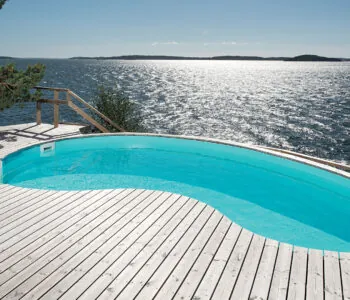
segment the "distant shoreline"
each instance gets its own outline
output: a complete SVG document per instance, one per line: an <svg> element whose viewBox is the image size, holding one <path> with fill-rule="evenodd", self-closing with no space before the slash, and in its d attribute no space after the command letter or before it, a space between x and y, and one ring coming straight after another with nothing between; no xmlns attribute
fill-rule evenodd
<svg viewBox="0 0 350 300"><path fill-rule="evenodd" d="M73 57L69 59L84 59L107 60L213 60L217 61L222 60L239 60L262 61L305 61L303 62L312 61L338 62L345 61L350 61L350 59L342 58L334 58L324 57L316 55L302 55L294 57L271 57L249 56L225 56L203 57L194 57L176 56L154 55L125 55L121 56L99 57Z"/></svg>
<svg viewBox="0 0 350 300"><path fill-rule="evenodd" d="M200 61L204 60L219 61L270 61L303 62L333 62L350 61L350 58L334 58L326 57L315 55L302 55L294 57L271 57L249 56L228 56L198 57L175 56L159 55L124 55L120 56L112 56L86 57L82 56L67 58L24 58L5 56L0 56L0 59L9 59L7 60L16 59L61 59L84 60L193 60Z"/></svg>

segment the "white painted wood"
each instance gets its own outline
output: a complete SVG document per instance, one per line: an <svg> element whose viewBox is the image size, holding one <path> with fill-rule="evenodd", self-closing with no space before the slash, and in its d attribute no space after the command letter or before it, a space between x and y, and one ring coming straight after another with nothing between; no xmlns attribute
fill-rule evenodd
<svg viewBox="0 0 350 300"><path fill-rule="evenodd" d="M226 265L221 277L219 281L213 294L213 299L229 299L240 272L243 263L253 236L253 234L249 231L243 229Z"/></svg>
<svg viewBox="0 0 350 300"><path fill-rule="evenodd" d="M168 296L170 296L176 292L174 299L192 299L194 294L217 251L223 240L230 226L231 222L228 218L222 218L219 224L204 246L194 243L187 252L177 267L172 273L167 282L163 286L157 296L158 299L164 299ZM195 258L195 264L191 263ZM170 293L168 292L171 287ZM183 280L184 276L186 280ZM168 288L165 288L167 284Z"/></svg>
<svg viewBox="0 0 350 300"><path fill-rule="evenodd" d="M46 193L47 191L31 189L17 189L12 192L8 190L8 195L7 195L2 198L4 200L1 202L0 215L0 220L2 219L5 214L15 208L19 209L25 205L28 205L30 201L36 202L36 195Z"/></svg>
<svg viewBox="0 0 350 300"><path fill-rule="evenodd" d="M324 279L323 262L323 251L321 250L310 249L309 252L308 268L307 275L307 282L306 299L315 300L323 300L324 296L324 290L323 283Z"/></svg>
<svg viewBox="0 0 350 300"><path fill-rule="evenodd" d="M45 199L53 194L60 195L64 194L64 192L52 192L44 190L27 190L26 192L15 198L18 200L10 204L0 210L1 213L0 220L3 223L9 218L27 209L27 210L36 205L38 206L42 203L49 202Z"/></svg>
<svg viewBox="0 0 350 300"><path fill-rule="evenodd" d="M0 191L0 212L3 213L3 209L9 205L14 205L15 202L17 202L25 197L25 194L32 194L38 191L39 190L26 189L18 187L8 185L6 191L5 189Z"/></svg>
<svg viewBox="0 0 350 300"><path fill-rule="evenodd" d="M258 235L254 235L245 260L240 273L230 299L234 300L235 299L248 299L254 280L262 253L265 241L264 237Z"/></svg>
<svg viewBox="0 0 350 300"><path fill-rule="evenodd" d="M54 230L43 236L34 243L32 243L16 253L10 256L6 261L1 264L0 272L0 286L5 281L3 280L8 279L18 273L50 251L55 247L61 246L61 243L69 241L69 242L73 243L73 235L84 228L89 229L92 222L109 209L113 207L133 190L115 190L110 193L106 193L106 196L102 198L102 201L93 202L89 207L82 212L71 218L66 222Z"/></svg>
<svg viewBox="0 0 350 300"><path fill-rule="evenodd" d="M21 195L22 199L16 202L9 205L1 210L0 221L4 226L16 218L18 214L22 214L35 209L37 207L46 203L50 202L48 198L49 198L55 194L54 198L60 196L64 193L54 193L47 191L41 190L35 190L37 191L29 195Z"/></svg>
<svg viewBox="0 0 350 300"><path fill-rule="evenodd" d="M214 291L214 289L223 271L231 253L238 239L238 237L242 229L240 226L232 222L229 230L222 242L219 249L215 255L200 284L193 297L195 299L202 299L200 300L210 299Z"/></svg>
<svg viewBox="0 0 350 300"><path fill-rule="evenodd" d="M1 193L11 188L13 188L13 186L6 184L0 184L0 196L1 194ZM0 202L1 204L1 199Z"/></svg>
<svg viewBox="0 0 350 300"><path fill-rule="evenodd" d="M350 254L349 252L345 253L343 252L341 253L340 254L340 258L341 274L343 289L343 294L344 300L350 300Z"/></svg>
<svg viewBox="0 0 350 300"><path fill-rule="evenodd" d="M5 195L9 195L9 192L11 192L15 193L19 191L26 192L24 191L28 190L28 189L15 186L7 184L0 184L1 189L0 192L1 197L0 200L0 204L3 204L1 203L6 201L4 200L10 200L10 198L5 198Z"/></svg>
<svg viewBox="0 0 350 300"><path fill-rule="evenodd" d="M69 219L72 215L77 210L82 206L86 205L86 201L90 193L92 195L98 193L95 191L87 193L70 193L66 194L63 198L61 203L58 207L59 210L55 211L55 207L49 212L52 214L49 218L45 218L36 223L29 227L22 230L14 230L10 232L5 234L1 237L3 242L0 245L0 261L3 261L3 257L8 255L8 253L16 251L21 247L33 241L42 235L50 231L57 226L62 223Z"/></svg>
<svg viewBox="0 0 350 300"><path fill-rule="evenodd" d="M110 247L123 241L141 224L142 225L144 220L154 212L161 204L165 202L165 209L168 203L163 200L169 197L169 193L164 193L159 196L159 193L155 193L149 198L153 198L153 201L136 216L140 220L135 220L129 219L129 214L124 212L119 219L121 222L120 226L112 224L109 228L102 233L100 232L99 236L86 246L82 250L79 244L78 246L79 252L73 252L69 251L60 256L54 261L30 278L30 282L33 280L39 284L28 293L28 288L33 285L26 283L17 290L26 292L28 294L22 299L30 299L31 296L35 295L35 297L44 295L48 291L59 281L70 273L76 271L78 275L81 269L84 273L84 268L79 265L96 254L100 254L101 247Z"/></svg>
<svg viewBox="0 0 350 300"><path fill-rule="evenodd" d="M249 297L251 299L255 299L266 300L268 296L269 289L271 284L274 268L275 263L277 256L278 246L278 242L274 240L267 239L265 243L261 260L259 264L257 273L254 281L252 290Z"/></svg>
<svg viewBox="0 0 350 300"><path fill-rule="evenodd" d="M325 300L341 300L342 298L341 277L339 263L339 256L338 252L328 251L324 251L324 265L325 287Z"/></svg>
<svg viewBox="0 0 350 300"><path fill-rule="evenodd" d="M105 244L99 249L99 253L95 255L98 262L93 261L94 257L90 257L91 262L84 261L84 265L78 266L84 270L88 270L70 290L64 295L63 299L74 299L83 294L81 298L94 299L105 290L112 281L146 245L150 243L152 240L182 206L187 202L188 198L182 197L178 195L172 195L167 200L146 218L142 224L138 227L119 244L115 244L112 240L108 249ZM46 299L51 299L56 294L48 294ZM64 283L54 288L62 290ZM65 280L69 281L72 276L67 276Z"/></svg>
<svg viewBox="0 0 350 300"><path fill-rule="evenodd" d="M7 217L0 221L0 225L1 229L6 228L4 227L11 228L17 225L15 225L15 221L19 220L23 223L30 219L31 217L36 215L41 208L41 212L42 211L49 206L51 201L56 199L62 196L68 192L63 192L49 191L46 193L42 194L35 199L38 201L32 203L25 208Z"/></svg>
<svg viewBox="0 0 350 300"><path fill-rule="evenodd" d="M14 214L7 216L5 220L0 223L0 236L6 233L10 233L12 230L18 232L19 232L25 228L28 228L40 219L44 219L49 213L53 211L57 211L57 207L54 206L60 204L64 201L66 193L49 192L37 196L37 199L42 200L40 204L36 203L31 205L24 209Z"/></svg>
<svg viewBox="0 0 350 300"><path fill-rule="evenodd" d="M273 300L287 299L287 292L289 281L291 262L293 249L292 245L287 244L283 243L280 243L275 267L271 285L269 293L268 299Z"/></svg>
<svg viewBox="0 0 350 300"><path fill-rule="evenodd" d="M136 295L142 288L146 279L150 278L174 247L183 237L198 217L205 207L205 204L200 202L198 203L191 199L190 203L196 203L187 215L186 213L183 218L176 219L173 226L175 226L174 230L165 230L163 234L159 236L160 238L149 244L140 252L114 280L108 287L99 297L98 299L112 299L119 296L119 295L125 288L124 295Z"/></svg>
<svg viewBox="0 0 350 300"><path fill-rule="evenodd" d="M221 219L222 215L215 210L209 219L201 229L196 236L194 240L189 239L190 243L185 246L178 249L178 251L176 246L160 267L146 283L141 291L139 295L137 295L136 299L152 299L156 295L160 288L164 283L165 279L172 274L177 267L182 268L185 264L185 266L189 265L189 268L192 264L192 262L196 257L196 252L202 249L206 242L213 232ZM182 241L186 243L186 239Z"/></svg>
<svg viewBox="0 0 350 300"><path fill-rule="evenodd" d="M305 298L306 283L307 273L307 264L308 252L307 248L298 247L294 247L293 252L292 264L290 276L287 300L296 300Z"/></svg>
<svg viewBox="0 0 350 300"><path fill-rule="evenodd" d="M73 218L82 211L78 211L76 214L73 209L71 214L65 211L61 211L60 218L63 218L57 227L53 227L52 229L43 227L38 230L30 232L26 235L24 232L27 230L15 235L19 237L23 236L23 238L14 243L7 248L0 254L1 259L1 267L5 269L9 267L8 261L14 256L18 257L18 253L20 253L34 245L38 245L41 241L47 242L51 236L54 230L60 229L60 232L64 231L71 220L75 219ZM76 197L79 197L79 201L85 205L81 208L82 210L90 205L90 202L94 202L98 196L99 192L90 193L76 194ZM48 221L49 226L52 225ZM106 195L106 192L102 193ZM7 240L11 242L13 240ZM3 245L7 243L6 241ZM3 238L4 236L0 237Z"/></svg>
<svg viewBox="0 0 350 300"><path fill-rule="evenodd" d="M36 275L39 282L71 258L78 253L80 253L81 260L85 258L81 250L85 249L86 252L90 254L89 249L92 243L97 238L104 239L108 238L107 230L113 230L113 226L123 226L130 220L128 219L122 218L129 213L135 213L137 214L145 208L150 203L143 201L145 197L147 201L153 202L154 198L149 196L151 192L142 193L142 191L138 190L131 194L130 194L117 204L94 220L86 227L79 231L70 238L56 247L49 251L37 261L2 285L2 290L0 290L0 297L4 294L21 284L30 288L30 282L32 281L36 282ZM135 204L132 199L138 196L139 194L139 202ZM152 195L156 197L159 193L153 193Z"/></svg>
<svg viewBox="0 0 350 300"><path fill-rule="evenodd" d="M1 190L0 191L0 209L5 206L11 203L12 198L11 196L9 197L8 195L14 194L19 190L21 190L22 193L26 191L25 190L20 188L17 188L14 186L9 185L0 183Z"/></svg>
<svg viewBox="0 0 350 300"><path fill-rule="evenodd" d="M206 206L204 209L181 238L174 247L163 253L157 251L161 256L162 259L161 264L153 273L149 274L152 269L152 266L150 260L148 263L129 284L118 296L118 299L129 299L137 296L141 299L148 299L152 293L154 295L159 288L170 274L188 248L200 232L210 218L214 211L211 207Z"/></svg>

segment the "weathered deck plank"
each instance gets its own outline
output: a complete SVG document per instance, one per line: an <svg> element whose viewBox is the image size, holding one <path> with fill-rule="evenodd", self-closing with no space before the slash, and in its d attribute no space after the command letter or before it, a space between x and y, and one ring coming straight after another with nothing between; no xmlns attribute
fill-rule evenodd
<svg viewBox="0 0 350 300"><path fill-rule="evenodd" d="M109 211L93 223L89 233L77 239L74 239L72 244L68 242L61 248L55 249L53 258L51 252L50 255L46 255L46 259L41 259L39 265L38 263L28 268L25 273L23 272L18 276L13 278L17 285L16 289L17 293L23 293L34 292L31 287L36 286L37 291L42 291L44 287L38 284L44 281L54 283L66 274L74 269L76 263L89 257L93 252L97 250L99 245L103 244L108 239L108 235L112 235L120 234L120 239L125 236L118 231L126 230L125 225L129 224L130 226L134 225L127 217L134 213L138 214L145 207L141 205L145 203L142 200L150 194L141 194L140 200L142 201L138 211L132 210L140 204L137 200L135 203L129 201L138 195L133 194L131 199L126 197L120 202L118 202L118 206L115 210ZM152 203L159 194L154 193L154 197L150 197L146 198ZM63 269L63 272L55 272ZM144 214L147 211L143 210ZM17 284L20 280L20 285ZM114 230L116 227L118 230Z"/></svg>
<svg viewBox="0 0 350 300"><path fill-rule="evenodd" d="M49 193L44 193L37 196L37 202L32 202L26 207L21 210L14 213L10 216L6 215L6 218L0 221L0 225L1 229L0 232L7 231L14 227L18 226L19 223L15 221L20 220L21 224L27 223L27 226L31 222L33 217L35 217L39 215L47 209L48 205L50 205L60 197L66 193L47 192Z"/></svg>
<svg viewBox="0 0 350 300"><path fill-rule="evenodd" d="M72 287L64 296L65 299L74 299L84 293L89 298L96 298L108 285L113 273L114 269L122 267L119 261L127 256L136 255L157 233L169 220L173 215L185 202L187 198L180 198L175 195L170 196L165 194L153 203L159 203L155 210L151 211L147 218L139 220L139 225L128 235L119 242L114 237L106 242L86 260L78 266L80 272L71 273L62 280L59 285L55 286L55 290L45 295L44 299L53 299L58 290L64 292L68 290L67 287ZM148 210L151 210L151 206L149 206ZM177 198L176 202L172 201ZM87 291L87 285L89 288Z"/></svg>
<svg viewBox="0 0 350 300"><path fill-rule="evenodd" d="M236 244L226 265L221 277L218 282L213 295L213 299L229 299L231 295L236 282L238 277L243 263L252 240L253 234L247 230L243 229Z"/></svg>
<svg viewBox="0 0 350 300"><path fill-rule="evenodd" d="M151 299L156 296L160 289L164 284L167 278L169 278L176 268L181 264L186 262L186 259L182 259L186 257L189 261L190 264L193 257L188 257L187 253L190 253L194 249L203 247L222 218L221 214L208 207L204 212L209 214L202 214L204 217L200 219L202 225L195 231L195 227L189 229L187 236L180 240L180 241L172 250L150 279L146 281L136 299ZM127 299L128 295L121 294L121 299Z"/></svg>
<svg viewBox="0 0 350 300"><path fill-rule="evenodd" d="M219 280L228 260L241 232L242 228L236 224L232 224L219 249L210 265L203 278L193 298L196 299L210 299L214 291L216 285Z"/></svg>
<svg viewBox="0 0 350 300"><path fill-rule="evenodd" d="M324 300L324 288L323 284L324 280L323 259L323 251L319 250L311 249L309 251L309 256L307 276L307 282L306 299L315 300Z"/></svg>
<svg viewBox="0 0 350 300"><path fill-rule="evenodd" d="M222 218L203 246L201 244L195 243L192 245L176 268L172 273L168 280L157 295L158 300L175 295L174 299L191 299L202 279L202 278L221 244L229 228L231 222L226 218ZM172 291L169 291L169 287L172 287Z"/></svg>
<svg viewBox="0 0 350 300"><path fill-rule="evenodd" d="M10 256L2 266L11 269L6 271L15 273L15 274L20 272L30 265L35 262L38 264L38 259L44 258L47 253L51 253L51 257L54 255L53 250L57 247L59 248L64 246L68 240L70 244L79 239L80 236L85 232L89 232L96 221L98 221L98 217L100 217L110 209L117 206L118 204L125 196L130 194L130 191L126 190L116 190L109 194L108 197L104 197L102 203L98 206L92 205L80 215L78 215L74 218L70 218L70 220L59 227L55 228L55 230L43 236L34 243L32 243L16 253ZM6 274L2 273L0 275L0 285L6 277Z"/></svg>
<svg viewBox="0 0 350 300"><path fill-rule="evenodd" d="M290 270L292 258L293 251L293 247L294 246L282 243L279 246L276 264L269 293L268 299L272 300L287 299L287 293L289 281Z"/></svg>
<svg viewBox="0 0 350 300"><path fill-rule="evenodd" d="M250 297L252 299L257 299L266 300L268 296L269 290L271 284L274 268L275 262L277 257L278 247L278 242L274 240L267 239L265 243L261 260L259 264L257 273L255 278Z"/></svg>
<svg viewBox="0 0 350 300"><path fill-rule="evenodd" d="M26 197L26 194L33 194L40 191L36 190L28 189L12 186L7 186L8 188L3 191L1 191L1 198L0 209L2 209L8 206L9 205L13 205L19 201L20 200Z"/></svg>
<svg viewBox="0 0 350 300"><path fill-rule="evenodd" d="M86 205L86 200L88 200L90 195L96 194L96 192L84 193L85 194L75 193L71 192L68 197L64 197L62 204L58 208L66 208L65 210L57 211L53 210L52 216L49 216L53 218L46 218L28 227L23 230L17 230L13 233L6 233L2 238L3 241L0 245L0 261L2 261L9 253L13 253L42 236L42 235L52 231L53 229L61 224L64 224L70 217L74 209L78 210L82 206ZM72 209L72 212L69 210Z"/></svg>
<svg viewBox="0 0 350 300"><path fill-rule="evenodd" d="M339 259L339 255L337 252L329 251L324 251L324 270L325 284L324 288L325 294L325 300L342 300L342 287L340 270Z"/></svg>
<svg viewBox="0 0 350 300"><path fill-rule="evenodd" d="M174 229L169 232L166 230L155 243L148 244L144 251L140 252L118 276L114 278L107 289L105 289L98 299L109 299L117 297L125 289L135 290L136 294L142 287L144 283L142 280L150 277L162 263L167 255L186 233L202 212L205 207L205 204L196 202L191 207L190 211L183 216L185 217L179 219L175 225Z"/></svg>
<svg viewBox="0 0 350 300"><path fill-rule="evenodd" d="M52 219L56 216L61 214L61 210L69 210L72 212L71 208L77 203L75 199L79 193L75 192L60 194L57 198L57 193L52 193L47 193L39 194L38 198L46 201L47 206L41 204L29 206L21 210L16 212L6 213L5 223L9 222L8 224L4 224L0 231L0 235L6 234L12 236L14 236L24 231L28 233L30 232L29 230L37 224L40 226L42 226L44 220L48 218ZM88 197L85 199L89 199L91 194L88 194ZM18 215L23 215L19 219ZM35 227L33 230L35 231Z"/></svg>
<svg viewBox="0 0 350 300"><path fill-rule="evenodd" d="M238 278L236 284L232 293L230 299L234 300L235 299L248 299L254 281L255 275L257 271L265 241L264 237L258 235L254 235L249 249L243 265Z"/></svg>
<svg viewBox="0 0 350 300"><path fill-rule="evenodd" d="M350 300L350 253L346 253L342 252L341 254L340 252L340 258L341 274L343 289L343 294L344 300Z"/></svg>
<svg viewBox="0 0 350 300"><path fill-rule="evenodd" d="M308 251L306 248L298 247L294 247L293 252L293 256L289 284L287 300L296 300L305 298L306 283L307 275L307 261Z"/></svg>

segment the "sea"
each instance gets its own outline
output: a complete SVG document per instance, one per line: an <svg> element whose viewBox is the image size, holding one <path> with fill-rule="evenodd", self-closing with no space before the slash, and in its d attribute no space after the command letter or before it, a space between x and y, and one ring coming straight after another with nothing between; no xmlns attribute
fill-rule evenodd
<svg viewBox="0 0 350 300"><path fill-rule="evenodd" d="M137 103L143 117L145 127L148 132L210 137L249 144L276 147L350 164L350 62L295 62L273 61L228 61L114 60L30 59L3 60L0 65L13 62L21 69L38 62L46 64L46 73L41 86L69 88L88 102L92 101L101 85L120 89L133 101ZM25 103L0 112L0 126L18 123L35 122L35 104ZM66 106L61 108L60 121L77 122L82 120ZM53 116L51 105L45 105L43 109L43 122L52 122Z"/></svg>

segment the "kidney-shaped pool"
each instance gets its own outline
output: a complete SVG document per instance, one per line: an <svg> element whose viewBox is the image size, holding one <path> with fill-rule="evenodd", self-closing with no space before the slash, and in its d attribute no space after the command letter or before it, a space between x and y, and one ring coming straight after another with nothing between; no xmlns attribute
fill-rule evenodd
<svg viewBox="0 0 350 300"><path fill-rule="evenodd" d="M217 209L236 223L256 233L284 242L306 247L339 251L350 251L350 179L328 171L284 158L245 148L217 143L178 138L122 135L123 136L99 136L69 139L32 147L11 154L3 160L3 182L20 187L59 190L72 190L126 188L137 188L159 190L182 194L202 201Z"/></svg>

